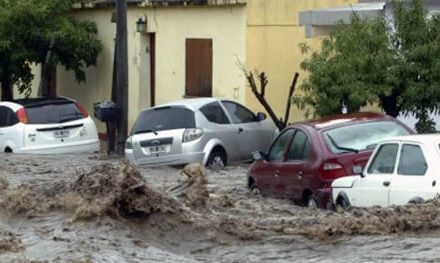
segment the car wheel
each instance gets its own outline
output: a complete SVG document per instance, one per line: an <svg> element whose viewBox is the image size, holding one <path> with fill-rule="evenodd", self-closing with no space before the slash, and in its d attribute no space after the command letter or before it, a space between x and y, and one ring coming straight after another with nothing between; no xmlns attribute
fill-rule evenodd
<svg viewBox="0 0 440 263"><path fill-rule="evenodd" d="M12 153L13 152L11 148L7 147L6 147L4 151L6 153Z"/></svg>
<svg viewBox="0 0 440 263"><path fill-rule="evenodd" d="M318 203L315 198L311 195L310 195L307 200L306 206L309 208L318 208Z"/></svg>
<svg viewBox="0 0 440 263"><path fill-rule="evenodd" d="M261 195L261 191L259 190L255 181L256 180L250 179L249 183L248 184L248 188L250 193L254 195Z"/></svg>
<svg viewBox="0 0 440 263"><path fill-rule="evenodd" d="M338 199L337 200L337 205L343 209L347 209L350 205L350 204L347 199L348 198L344 198L346 197L340 195Z"/></svg>
<svg viewBox="0 0 440 263"><path fill-rule="evenodd" d="M226 165L226 157L224 153L222 151L218 150L214 150L210 155L208 159L207 164L206 166L211 169L218 170L223 169Z"/></svg>

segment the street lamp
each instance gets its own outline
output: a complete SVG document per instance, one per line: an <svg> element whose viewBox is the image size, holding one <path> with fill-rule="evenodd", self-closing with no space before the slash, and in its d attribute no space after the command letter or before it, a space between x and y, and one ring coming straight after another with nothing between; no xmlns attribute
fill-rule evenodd
<svg viewBox="0 0 440 263"><path fill-rule="evenodd" d="M136 22L136 32L141 33L142 33L146 32L147 26L146 18L145 20L140 17L139 17L137 21Z"/></svg>

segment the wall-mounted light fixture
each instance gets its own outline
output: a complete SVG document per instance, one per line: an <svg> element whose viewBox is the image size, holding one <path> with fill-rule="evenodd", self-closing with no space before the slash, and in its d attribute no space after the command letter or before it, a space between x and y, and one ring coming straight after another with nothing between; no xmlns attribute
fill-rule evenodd
<svg viewBox="0 0 440 263"><path fill-rule="evenodd" d="M139 17L137 21L136 22L136 32L141 33L145 33L147 30L147 22L146 18Z"/></svg>

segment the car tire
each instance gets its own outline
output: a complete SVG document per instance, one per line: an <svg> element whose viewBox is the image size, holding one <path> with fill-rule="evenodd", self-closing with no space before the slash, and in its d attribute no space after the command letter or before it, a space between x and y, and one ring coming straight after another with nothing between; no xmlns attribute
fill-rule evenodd
<svg viewBox="0 0 440 263"><path fill-rule="evenodd" d="M337 206L341 207L342 209L346 209L350 207L350 204L346 197L345 197L341 195L340 195L337 200Z"/></svg>
<svg viewBox="0 0 440 263"><path fill-rule="evenodd" d="M253 195L261 195L261 192L259 188L258 188L256 183L255 180L251 179L248 180L250 180L248 184L248 188L250 193Z"/></svg>
<svg viewBox="0 0 440 263"><path fill-rule="evenodd" d="M6 147L4 151L6 153L12 153L13 152L11 148L7 147Z"/></svg>
<svg viewBox="0 0 440 263"><path fill-rule="evenodd" d="M215 150L210 153L210 154L206 165L208 169L219 170L224 169L224 168L226 165L226 156L222 151L218 150Z"/></svg>
<svg viewBox="0 0 440 263"><path fill-rule="evenodd" d="M307 200L306 205L309 208L315 208L315 209L319 208L317 200L311 195L310 195Z"/></svg>

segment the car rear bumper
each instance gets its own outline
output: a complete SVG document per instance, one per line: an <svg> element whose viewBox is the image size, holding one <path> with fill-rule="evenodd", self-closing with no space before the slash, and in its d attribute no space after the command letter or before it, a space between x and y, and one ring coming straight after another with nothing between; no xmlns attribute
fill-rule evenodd
<svg viewBox="0 0 440 263"><path fill-rule="evenodd" d="M125 149L125 155L126 159L136 165L141 166L145 166L168 165L178 165L192 163L199 163L203 164L203 160L206 153L200 152L192 153L178 154L161 156L153 157L148 157L139 159L135 159L133 154L133 150Z"/></svg>
<svg viewBox="0 0 440 263"><path fill-rule="evenodd" d="M30 147L26 147L16 150L17 153L40 154L64 154L69 153L67 154L74 153L92 153L99 152L100 148L100 143L98 139L90 140L77 143L61 144L52 145L48 146Z"/></svg>

